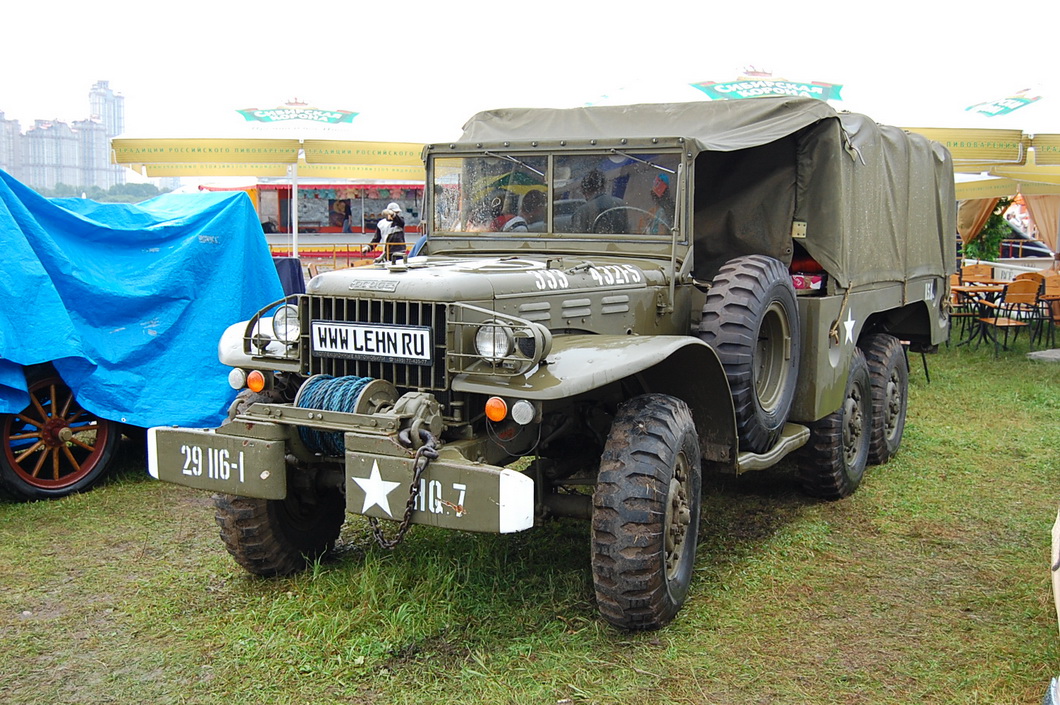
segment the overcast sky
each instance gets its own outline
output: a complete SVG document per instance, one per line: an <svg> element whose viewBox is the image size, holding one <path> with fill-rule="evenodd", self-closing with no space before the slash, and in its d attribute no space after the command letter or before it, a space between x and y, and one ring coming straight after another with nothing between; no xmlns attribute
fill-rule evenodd
<svg viewBox="0 0 1060 705"><path fill-rule="evenodd" d="M191 0L165 4L110 0L89 3L60 0L45 4L18 3L4 9L6 67L0 74L0 110L27 130L35 119L85 119L90 86L101 78L124 97L128 134L172 137L224 129L238 122L237 108L273 108L296 96L314 107L357 111L358 138L424 141L456 138L465 119L480 109L515 106L558 106L703 97L689 82L733 80L747 66L767 69L777 78L842 84L842 100L833 107L866 113L878 121L906 126L1010 126L971 116L963 108L1029 88L1044 98L1011 116L1036 123L1032 131L1060 133L1060 92L1049 94L1060 66L1054 33L1060 19L1058 0L1012 2L796 2L608 1L598 4L573 0L508 3L471 0L460 2L243 2Z"/></svg>

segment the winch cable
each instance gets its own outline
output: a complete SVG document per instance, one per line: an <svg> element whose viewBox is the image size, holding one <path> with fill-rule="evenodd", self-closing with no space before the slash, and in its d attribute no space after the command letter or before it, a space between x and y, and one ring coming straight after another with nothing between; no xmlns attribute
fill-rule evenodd
<svg viewBox="0 0 1060 705"><path fill-rule="evenodd" d="M413 454L413 475L405 508L396 533L391 539L385 536L376 518L369 516L368 521L375 539L381 547L391 550L402 542L410 527L420 489L422 476L430 461L438 457L438 441L427 429L405 429L398 433L399 444ZM354 376L335 377L328 375L314 375L303 384L295 400L295 406L299 408L355 413L358 399L362 392L374 379ZM302 441L310 450L336 456L345 456L344 433L325 431L299 426L299 434Z"/></svg>
<svg viewBox="0 0 1060 705"><path fill-rule="evenodd" d="M353 413L360 394L374 378L353 376L335 377L328 375L316 375L306 380L299 392L294 404L300 408ZM345 452L344 436L343 432L323 431L299 425L299 435L302 441L310 450L333 456L343 456Z"/></svg>

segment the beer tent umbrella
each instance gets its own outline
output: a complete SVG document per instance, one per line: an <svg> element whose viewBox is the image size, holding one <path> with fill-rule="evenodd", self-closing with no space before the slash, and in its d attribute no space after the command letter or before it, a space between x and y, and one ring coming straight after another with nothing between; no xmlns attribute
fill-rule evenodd
<svg viewBox="0 0 1060 705"><path fill-rule="evenodd" d="M137 138L120 136L111 139L112 161L129 167L147 177L178 176L231 176L290 177L296 203L299 178L340 179L363 181L424 181L425 175L421 157L423 145L419 143L353 141L349 140L274 138ZM293 209L292 245L296 257L298 252L297 209Z"/></svg>
<svg viewBox="0 0 1060 705"><path fill-rule="evenodd" d="M956 192L960 207L958 226L963 241L968 242L979 234L1000 198L1021 196L1038 231L1039 237L1054 253L1058 248L1058 215L1060 211L1060 83L1044 84L1010 92L992 85L980 89L985 100L975 99L967 101L969 105L937 109L919 124L933 126L906 128L942 142L953 153L956 176ZM1017 76L1012 81L1017 85L1021 79Z"/></svg>
<svg viewBox="0 0 1060 705"><path fill-rule="evenodd" d="M1043 133L1029 134L1017 129L943 128L906 128L943 143L953 154L956 177L956 195L960 205L958 228L963 242L970 242L979 234L1000 198L1022 196L1041 239L1054 253L1058 251L1058 230L1060 223L1060 134Z"/></svg>
<svg viewBox="0 0 1060 705"><path fill-rule="evenodd" d="M250 109L234 111L218 119L218 125L211 127L182 125L175 129L181 136L153 136L122 135L111 139L112 162L130 167L144 176L220 177L241 176L290 178L293 202L298 203L298 179L341 179L366 183L382 181L423 182L422 143L381 141L363 138L388 132L386 115L376 116L379 128L372 128L371 115L366 126L363 117L354 125L358 113L342 110L320 110L295 100L273 109ZM292 211L293 254L298 255L298 213L295 207Z"/></svg>

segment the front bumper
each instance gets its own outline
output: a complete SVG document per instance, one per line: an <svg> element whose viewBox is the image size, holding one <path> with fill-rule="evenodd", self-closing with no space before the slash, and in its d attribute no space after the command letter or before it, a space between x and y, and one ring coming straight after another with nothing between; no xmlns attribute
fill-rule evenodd
<svg viewBox="0 0 1060 705"><path fill-rule="evenodd" d="M158 427L148 430L148 472L159 480L213 492L273 500L286 498L289 476L300 471L297 464L288 464L289 456L306 456L298 437L298 427L306 423L283 405L257 405L248 413L216 429ZM531 477L509 469L468 460L456 445L441 447L438 458L430 461L418 482L419 492L414 502L410 522L477 532L510 533L533 527L535 484ZM400 522L409 500L414 473L414 452L396 442L399 422L380 414L370 415L316 411L313 426L342 434L346 450L342 462L347 512Z"/></svg>

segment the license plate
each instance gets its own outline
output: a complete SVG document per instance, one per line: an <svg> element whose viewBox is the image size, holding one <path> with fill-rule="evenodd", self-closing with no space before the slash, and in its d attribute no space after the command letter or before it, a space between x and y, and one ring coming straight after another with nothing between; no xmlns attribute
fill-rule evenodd
<svg viewBox="0 0 1060 705"><path fill-rule="evenodd" d="M282 499L286 497L286 470L283 441L229 436L202 429L156 427L148 430L148 473L157 479L190 487L243 496L266 499Z"/></svg>
<svg viewBox="0 0 1060 705"><path fill-rule="evenodd" d="M433 352L430 327L315 321L311 321L311 342L313 354L318 356L431 365Z"/></svg>

